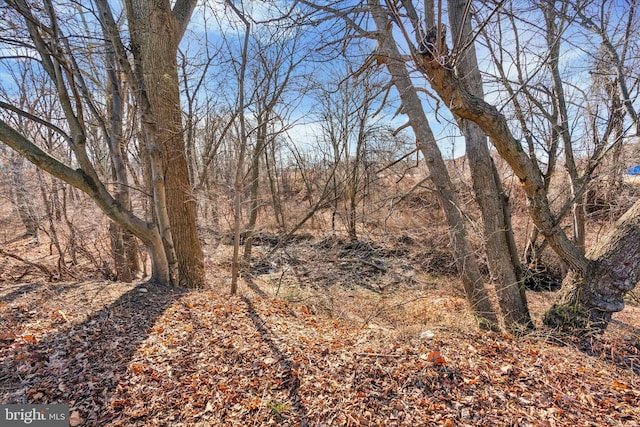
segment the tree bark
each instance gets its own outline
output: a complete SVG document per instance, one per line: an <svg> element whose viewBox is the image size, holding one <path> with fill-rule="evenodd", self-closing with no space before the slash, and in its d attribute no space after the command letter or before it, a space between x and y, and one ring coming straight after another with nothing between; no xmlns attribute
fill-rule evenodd
<svg viewBox="0 0 640 427"><path fill-rule="evenodd" d="M15 205L26 231L26 235L38 239L39 235L39 219L25 185L23 174L24 163L21 157L15 155L10 157L9 163L12 182L12 191Z"/></svg>
<svg viewBox="0 0 640 427"><path fill-rule="evenodd" d="M256 143L252 157L250 169L251 174L250 193L249 221L245 230L245 241L244 245L243 258L246 265L250 264L253 242L253 237L257 220L259 207L258 199L260 172L260 160L262 152L266 149L267 127L269 116L268 112L263 116L258 114L258 125L256 137Z"/></svg>
<svg viewBox="0 0 640 427"><path fill-rule="evenodd" d="M171 237L178 263L178 283L182 286L197 288L203 287L205 283L204 260L196 223L196 207L189 176L189 170L185 150L184 132L181 113L177 61L177 53L178 45L191 12L185 14L179 6L188 2L177 2L173 14L168 0L130 0L129 22L132 43L139 54L141 73L155 124L154 135L146 135L158 143L162 160L162 170L153 179L163 181L166 194L166 203L168 218L171 229L162 234ZM172 242L165 242L170 246Z"/></svg>
<svg viewBox="0 0 640 427"><path fill-rule="evenodd" d="M115 184L115 199L121 204L124 209L131 210L128 175L124 159L123 112L124 101L122 95L121 81L118 71L114 52L110 50L106 54L107 78L107 108L110 118L110 127L108 135L105 135L109 149L112 165L112 174ZM117 279L126 282L132 282L139 272L142 271L141 262L134 237L131 233L114 222L110 226L111 243Z"/></svg>
<svg viewBox="0 0 640 427"><path fill-rule="evenodd" d="M634 289L640 280L640 199L613 225L606 235L589 251L590 267L585 275L581 275L574 271L569 274L563 284L563 291L560 300L545 315L544 320L545 324L552 327L578 329L591 326L605 328L611 319L612 313L620 311L624 308L624 295Z"/></svg>
<svg viewBox="0 0 640 427"><path fill-rule="evenodd" d="M475 255L468 238L464 218L460 212L457 196L454 190L445 164L423 109L422 104L393 38L391 31L392 22L386 12L381 8L378 0L368 0L377 29L379 58L384 58L386 67L391 75L393 83L400 95L404 112L408 117L416 136L418 146L425 158L439 199L446 217L451 237L451 243L458 271L461 276L468 302L481 327L495 329L498 324L498 319L492 306L479 269Z"/></svg>
<svg viewBox="0 0 640 427"><path fill-rule="evenodd" d="M495 285L499 304L504 322L508 330L531 326L531 318L528 310L524 285L519 261L514 242L507 197L503 190L496 168L487 146L487 137L477 124L460 118L458 122L465 139L467 159L469 163L476 202L480 207L483 224L484 243L490 271ZM455 68L457 74L470 92L479 97L484 97L483 87L474 45L472 44L458 53ZM467 0L448 0L449 19L454 39L454 45L461 49L466 45L472 35L471 17L465 14Z"/></svg>
<svg viewBox="0 0 640 427"><path fill-rule="evenodd" d="M285 230L286 226L284 212L281 201L280 186L278 181L276 161L275 158L275 153L276 149L275 144L271 144L271 146L264 152L265 156L265 168L268 180L274 214L275 219L279 229L281 231Z"/></svg>

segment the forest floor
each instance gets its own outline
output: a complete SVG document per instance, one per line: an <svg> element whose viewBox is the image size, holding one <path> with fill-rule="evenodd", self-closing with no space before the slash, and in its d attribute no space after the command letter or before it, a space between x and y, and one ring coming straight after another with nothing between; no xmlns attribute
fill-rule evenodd
<svg viewBox="0 0 640 427"><path fill-rule="evenodd" d="M6 256L0 272L0 403L65 403L71 406L71 425L128 426L467 426L640 426L640 307L632 301L603 335L586 335L576 339L554 335L543 329L521 336L477 330L455 277L445 273L453 267L446 255L404 239L389 244L366 242L356 244L333 238L311 238L307 236L292 242L265 262L257 262L242 278L238 296L228 296L228 271L227 258L228 246L209 244L208 267L211 289L188 291L142 283L128 284L105 281L48 281L42 270ZM537 323L554 295L528 292L530 306ZM257 257L268 252L270 241L258 242ZM16 241L3 246L8 253L24 243ZM45 253L37 262L45 266L48 259Z"/></svg>

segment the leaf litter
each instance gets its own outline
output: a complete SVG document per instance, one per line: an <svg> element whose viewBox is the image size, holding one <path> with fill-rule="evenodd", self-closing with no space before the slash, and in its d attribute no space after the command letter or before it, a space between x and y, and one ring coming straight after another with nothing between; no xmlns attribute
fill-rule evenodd
<svg viewBox="0 0 640 427"><path fill-rule="evenodd" d="M592 336L589 350L567 342L563 343L537 335L522 337L443 327L409 337L330 316L308 305L261 297L243 287L244 295L233 297L208 290L183 292L170 288L100 282L37 285L18 293L15 287L1 287L0 358L0 402L5 403L69 403L72 425L139 426L167 425L176 426L405 426L409 425L636 426L640 417L640 393L638 343ZM428 310L430 301L422 300Z"/></svg>

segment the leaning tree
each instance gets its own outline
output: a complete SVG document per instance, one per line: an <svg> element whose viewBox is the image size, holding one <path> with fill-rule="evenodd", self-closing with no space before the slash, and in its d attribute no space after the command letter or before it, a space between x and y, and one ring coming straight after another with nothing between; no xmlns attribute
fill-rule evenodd
<svg viewBox="0 0 640 427"><path fill-rule="evenodd" d="M16 51L16 55L8 55L3 58L11 68L12 61L26 61L43 70L50 79L64 123L52 123L8 103L3 103L5 118L17 115L29 120L33 126L44 126L64 136L73 157L73 163L66 164L50 155L5 120L0 121L0 140L45 171L88 194L110 219L143 241L152 258L152 280L192 287L204 286L204 262L196 227L195 207L185 153L177 69L177 49L196 4L194 0L178 0L171 8L170 1L134 0L124 2L128 34L123 34L108 2L98 0L95 7L73 3L56 3L46 0L35 5L22 0L8 0L2 11L5 22L12 24L4 27L2 39L7 51ZM89 66L100 52L108 52L113 65L104 68L112 72L116 65L126 81L140 118L143 142L150 161L154 222L148 222L138 217L120 200L109 192L95 159L88 149L91 128L97 121L107 140L118 139L108 121L100 111L100 100L91 89L92 82L107 80L106 76L91 75ZM77 28L86 27L87 19L92 19L100 34L77 34Z"/></svg>
<svg viewBox="0 0 640 427"><path fill-rule="evenodd" d="M393 5L389 2L389 12L407 19L397 19L403 32L412 43L411 59L427 79L431 87L451 112L458 117L474 122L484 131L499 154L509 165L519 180L527 198L529 214L539 232L567 266L570 271L565 279L561 299L545 314L545 322L548 326L579 328L590 326L606 327L613 313L624 309L624 295L634 288L640 278L640 201L636 202L585 255L581 249L580 243L569 239L551 205L549 193L541 170L514 135L512 125L500 109L490 103L480 94L469 88L468 75L459 72L457 67L461 52L474 43L475 38L458 39L451 49L447 38L447 28L442 22L442 10L433 10L433 3L421 19L411 1L402 1L404 13L400 14L392 10ZM460 19L472 19L472 2L467 2ZM503 4L493 5L488 19L497 14ZM585 13L586 5L582 4L576 8L578 16ZM627 22L635 22L638 17L630 16ZM632 37L632 32L626 31L625 36ZM633 6L628 13L636 13ZM413 34L415 38L411 39L408 34ZM636 121L632 113L631 120Z"/></svg>

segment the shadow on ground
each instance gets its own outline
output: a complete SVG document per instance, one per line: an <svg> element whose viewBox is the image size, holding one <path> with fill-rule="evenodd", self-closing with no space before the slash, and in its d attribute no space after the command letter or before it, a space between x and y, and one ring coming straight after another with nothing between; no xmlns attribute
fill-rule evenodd
<svg viewBox="0 0 640 427"><path fill-rule="evenodd" d="M123 294L111 304L95 311L79 323L64 322L50 335L45 334L42 339L17 339L12 343L0 342L0 376L2 383L0 390L0 403L59 403L68 404L82 415L86 424L103 424L98 409L108 404L112 393L124 378L129 361L138 347L148 336L157 318L184 292L173 288L143 283ZM19 292L27 292L33 289L20 287L3 298L15 299Z"/></svg>
<svg viewBox="0 0 640 427"><path fill-rule="evenodd" d="M292 360L284 354L277 342L277 339L273 333L268 327L265 320L262 319L255 309L250 299L246 297L242 297L243 302L247 305L248 315L259 333L263 342L267 345L275 359L279 361L279 365L282 373L281 377L283 380L283 386L287 388L292 406L300 426L304 427L308 425L308 413L303 403L300 393L300 380L295 370Z"/></svg>

